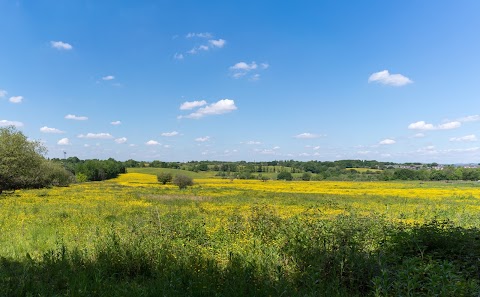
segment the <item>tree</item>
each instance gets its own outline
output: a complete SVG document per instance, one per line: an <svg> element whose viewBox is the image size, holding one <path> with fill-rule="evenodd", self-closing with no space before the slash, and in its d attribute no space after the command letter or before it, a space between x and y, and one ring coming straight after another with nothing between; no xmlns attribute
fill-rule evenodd
<svg viewBox="0 0 480 297"><path fill-rule="evenodd" d="M310 181L312 176L310 172L305 172L304 174L303 172L302 179L304 181Z"/></svg>
<svg viewBox="0 0 480 297"><path fill-rule="evenodd" d="M46 153L46 149L38 141L29 141L25 135L14 127L10 126L5 128L0 128L0 194L5 190L14 190L24 188L37 188L55 185L68 185L71 180L71 175L59 164L46 160L43 155Z"/></svg>
<svg viewBox="0 0 480 297"><path fill-rule="evenodd" d="M189 186L192 186L193 184L193 179L190 177L185 175L179 174L177 174L173 179L173 184L177 185L179 188L180 189L185 189Z"/></svg>
<svg viewBox="0 0 480 297"><path fill-rule="evenodd" d="M157 174L157 180L164 185L168 182L171 182L173 178L172 174L168 172L159 172L161 173Z"/></svg>
<svg viewBox="0 0 480 297"><path fill-rule="evenodd" d="M293 179L293 177L291 173L290 172L282 171L284 172L280 172L277 176L277 180L283 180L292 181Z"/></svg>

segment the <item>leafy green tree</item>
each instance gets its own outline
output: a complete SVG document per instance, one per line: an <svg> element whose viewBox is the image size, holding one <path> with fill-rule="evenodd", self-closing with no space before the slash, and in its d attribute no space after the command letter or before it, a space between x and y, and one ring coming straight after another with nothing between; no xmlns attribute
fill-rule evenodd
<svg viewBox="0 0 480 297"><path fill-rule="evenodd" d="M5 128L0 128L0 194L5 190L14 190L24 188L36 188L45 187L53 185L68 185L71 180L71 175L59 164L46 160L43 155L46 153L46 148L36 141L29 141L25 135L14 127L10 126Z"/></svg>
<svg viewBox="0 0 480 297"><path fill-rule="evenodd" d="M281 180L292 181L293 179L293 177L291 173L290 172L282 171L284 172L280 172L277 176L277 180Z"/></svg>
<svg viewBox="0 0 480 297"><path fill-rule="evenodd" d="M309 172L305 172L304 174L303 172L302 179L304 181L310 181L312 176L313 175Z"/></svg>
<svg viewBox="0 0 480 297"><path fill-rule="evenodd" d="M180 188L178 189L185 189L189 186L192 186L193 184L193 180L191 177L181 174L177 174L173 179L173 184L174 184Z"/></svg>
<svg viewBox="0 0 480 297"><path fill-rule="evenodd" d="M161 173L157 174L157 180L164 185L167 183L172 181L173 177L171 173L167 172L159 172Z"/></svg>

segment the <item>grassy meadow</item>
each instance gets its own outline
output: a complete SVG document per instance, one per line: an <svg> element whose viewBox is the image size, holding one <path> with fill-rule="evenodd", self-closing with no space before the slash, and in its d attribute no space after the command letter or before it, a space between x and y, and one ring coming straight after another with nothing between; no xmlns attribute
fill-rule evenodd
<svg viewBox="0 0 480 297"><path fill-rule="evenodd" d="M480 182L412 182L270 181L218 179L204 173L189 173L195 180L194 186L182 191L170 184L161 185L157 182L155 174L166 169L138 168L111 180L47 189L18 191L0 196L0 296L478 296L480 289Z"/></svg>

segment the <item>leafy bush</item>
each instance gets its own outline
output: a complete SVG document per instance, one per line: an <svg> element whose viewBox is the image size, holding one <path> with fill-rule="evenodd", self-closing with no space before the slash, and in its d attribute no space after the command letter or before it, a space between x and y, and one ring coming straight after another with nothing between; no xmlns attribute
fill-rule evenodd
<svg viewBox="0 0 480 297"><path fill-rule="evenodd" d="M290 172L280 172L277 176L277 180L284 180L291 181L293 180L293 176L292 175Z"/></svg>
<svg viewBox="0 0 480 297"><path fill-rule="evenodd" d="M167 172L162 172L158 174L157 173L157 178L158 182L162 183L164 186L167 182L171 182L173 178L172 174Z"/></svg>
<svg viewBox="0 0 480 297"><path fill-rule="evenodd" d="M193 179L190 177L185 175L179 174L177 174L173 179L173 184L177 185L179 188L180 189L185 189L189 186L192 186L193 184Z"/></svg>

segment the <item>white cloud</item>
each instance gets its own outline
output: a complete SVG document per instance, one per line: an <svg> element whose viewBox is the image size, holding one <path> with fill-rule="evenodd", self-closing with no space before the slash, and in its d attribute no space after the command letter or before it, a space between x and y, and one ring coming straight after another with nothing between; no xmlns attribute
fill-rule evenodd
<svg viewBox="0 0 480 297"><path fill-rule="evenodd" d="M315 134L314 134L306 132L307 133L302 133L294 136L295 138L302 139L310 139L317 138L320 136Z"/></svg>
<svg viewBox="0 0 480 297"><path fill-rule="evenodd" d="M211 47L219 48L223 48L226 43L227 42L223 39L219 39L217 40L210 40L208 41Z"/></svg>
<svg viewBox="0 0 480 297"><path fill-rule="evenodd" d="M108 75L103 77L102 76L102 80L107 81L113 80L116 78L112 75Z"/></svg>
<svg viewBox="0 0 480 297"><path fill-rule="evenodd" d="M228 68L231 72L231 76L236 79L238 79L246 75L250 72L256 72L259 70L263 70L268 68L270 66L266 63L261 63L260 66L254 61L253 61L249 63L241 61L230 67ZM259 73L255 73L249 77L250 80L255 81L260 79L260 75Z"/></svg>
<svg viewBox="0 0 480 297"><path fill-rule="evenodd" d="M247 141L246 144L249 145L258 145L262 143L258 141L257 141Z"/></svg>
<svg viewBox="0 0 480 297"><path fill-rule="evenodd" d="M210 137L208 136L204 136L206 137L199 137L195 139L195 141L200 142L206 142L210 140Z"/></svg>
<svg viewBox="0 0 480 297"><path fill-rule="evenodd" d="M380 145L388 145L395 144L396 142L395 140L391 139L385 139L379 142Z"/></svg>
<svg viewBox="0 0 480 297"><path fill-rule="evenodd" d="M409 124L408 129L417 130L434 130L435 128L433 124L426 123L425 121L420 121L413 123Z"/></svg>
<svg viewBox="0 0 480 297"><path fill-rule="evenodd" d="M449 139L450 141L455 142L469 142L476 141L478 140L476 136L477 135L472 134L470 135L468 135L460 137L453 137Z"/></svg>
<svg viewBox="0 0 480 297"><path fill-rule="evenodd" d="M407 77L406 77L400 74L390 74L388 70L384 70L379 72L374 73L369 77L368 81L369 83L373 82L377 82L385 85L398 86L403 86L414 82Z"/></svg>
<svg viewBox="0 0 480 297"><path fill-rule="evenodd" d="M61 134L66 132L61 130L60 130L56 128L52 128L45 126L40 128L40 132L44 133Z"/></svg>
<svg viewBox="0 0 480 297"><path fill-rule="evenodd" d="M21 103L23 99L23 96L13 96L9 98L9 101L12 103Z"/></svg>
<svg viewBox="0 0 480 297"><path fill-rule="evenodd" d="M73 46L67 43L60 41L51 41L50 43L52 47L57 49L60 50L69 50L73 49Z"/></svg>
<svg viewBox="0 0 480 297"><path fill-rule="evenodd" d="M118 121L113 121L109 124L114 125L121 125L121 121L116 120Z"/></svg>
<svg viewBox="0 0 480 297"><path fill-rule="evenodd" d="M424 121L417 121L419 122L411 123L408 127L408 129L417 130L446 130L458 128L461 126L461 122L457 121L448 122L446 123L435 126L435 125L428 123Z"/></svg>
<svg viewBox="0 0 480 297"><path fill-rule="evenodd" d="M59 145L71 145L70 140L67 138L63 138L61 139L56 143Z"/></svg>
<svg viewBox="0 0 480 297"><path fill-rule="evenodd" d="M184 58L183 54L181 53L175 53L173 57L175 60L183 60Z"/></svg>
<svg viewBox="0 0 480 297"><path fill-rule="evenodd" d="M70 114L69 114L65 116L65 119L77 120L81 121L88 120L88 117L84 116L78 116Z"/></svg>
<svg viewBox="0 0 480 297"><path fill-rule="evenodd" d="M5 90L0 89L0 98L6 97L5 96L9 93Z"/></svg>
<svg viewBox="0 0 480 297"><path fill-rule="evenodd" d="M195 38L193 37L202 38L211 38L214 36L211 33L207 32L203 32L201 33L189 33L184 37L189 38Z"/></svg>
<svg viewBox="0 0 480 297"><path fill-rule="evenodd" d="M88 133L86 134L81 134L77 136L78 138L95 139L112 139L113 137L111 134L107 133Z"/></svg>
<svg viewBox="0 0 480 297"><path fill-rule="evenodd" d="M237 109L237 107L235 104L234 100L228 99L222 99L215 103L213 103L205 107L200 108L196 111L188 115L184 116L178 116L177 118L179 119L184 118L199 119L205 116L212 115L218 115L228 113L233 111Z"/></svg>
<svg viewBox="0 0 480 297"><path fill-rule="evenodd" d="M415 133L417 134L413 135L413 138L421 138L425 137L425 134L423 133Z"/></svg>
<svg viewBox="0 0 480 297"><path fill-rule="evenodd" d="M151 146L156 145L160 145L160 143L154 140L150 140L144 144Z"/></svg>
<svg viewBox="0 0 480 297"><path fill-rule="evenodd" d="M260 80L260 76L262 75L259 74L255 74L251 76L250 79L252 81L256 81Z"/></svg>
<svg viewBox="0 0 480 297"><path fill-rule="evenodd" d="M0 120L0 127L9 126L22 127L24 124L22 122L14 121L4 120Z"/></svg>
<svg viewBox="0 0 480 297"><path fill-rule="evenodd" d="M256 62L252 62L249 64L245 62L239 62L229 68L232 70L239 70L248 71L252 70L257 69L258 65L257 66Z"/></svg>
<svg viewBox="0 0 480 297"><path fill-rule="evenodd" d="M317 146L313 147L313 150L319 150L320 148L320 146Z"/></svg>
<svg viewBox="0 0 480 297"><path fill-rule="evenodd" d="M461 123L457 121L452 121L454 122L450 122L442 124L438 126L438 129L442 130L446 130L458 128L461 126Z"/></svg>
<svg viewBox="0 0 480 297"><path fill-rule="evenodd" d="M123 143L127 142L127 138L125 137L120 137L122 138L118 138L114 140L115 142L119 144L123 144Z"/></svg>
<svg viewBox="0 0 480 297"><path fill-rule="evenodd" d="M161 133L161 136L170 137L171 137L179 135L179 132L175 131L171 131L173 132L167 132Z"/></svg>
<svg viewBox="0 0 480 297"><path fill-rule="evenodd" d="M200 100L202 101L194 101L188 102L188 101L181 104L180 109L181 110L190 110L194 108L203 106L207 104L208 103L204 100Z"/></svg>
<svg viewBox="0 0 480 297"><path fill-rule="evenodd" d="M458 119L458 121L463 122L471 122L480 121L480 115L470 115L472 116L468 116Z"/></svg>

